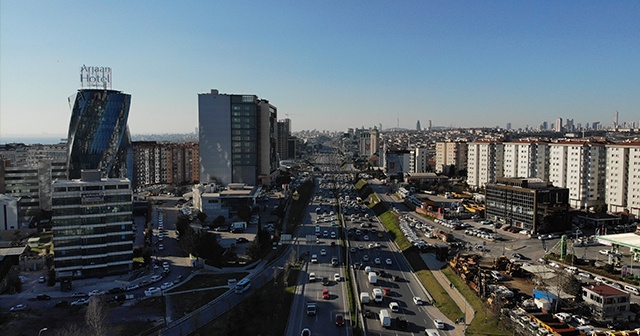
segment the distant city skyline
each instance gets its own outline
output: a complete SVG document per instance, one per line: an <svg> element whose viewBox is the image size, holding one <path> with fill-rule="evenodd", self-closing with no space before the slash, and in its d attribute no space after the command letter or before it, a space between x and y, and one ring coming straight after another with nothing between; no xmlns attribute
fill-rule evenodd
<svg viewBox="0 0 640 336"><path fill-rule="evenodd" d="M554 126L556 119L573 120L574 125L640 123L640 61L640 3L635 1L542 2L538 1L450 2L338 2L330 5L315 2L280 5L257 1L218 3L195 1L184 4L162 3L88 3L77 1L0 1L0 140L17 136L66 137L71 110L66 99L80 87L80 68L84 65L112 68L112 88L131 95L129 126L132 134L192 133L198 122L197 94L215 88L230 94L255 94L278 106L278 119L291 118L291 131L318 130L342 131L349 127L374 127L415 129L417 119L425 126L429 119L434 127L486 127L537 128L544 122Z"/></svg>

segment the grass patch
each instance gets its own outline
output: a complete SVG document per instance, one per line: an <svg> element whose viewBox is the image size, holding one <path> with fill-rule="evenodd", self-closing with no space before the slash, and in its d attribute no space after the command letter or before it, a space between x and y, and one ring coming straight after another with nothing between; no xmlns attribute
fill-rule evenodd
<svg viewBox="0 0 640 336"><path fill-rule="evenodd" d="M215 299L229 290L228 288L215 288L217 289L206 290L202 290L186 293L176 294L171 296L170 301L172 305L172 314L175 320L176 320L190 313Z"/></svg>
<svg viewBox="0 0 640 336"><path fill-rule="evenodd" d="M368 184L367 183L365 180L361 179L357 181L354 186L355 186L355 188L359 190L360 189L361 189Z"/></svg>
<svg viewBox="0 0 640 336"><path fill-rule="evenodd" d="M411 244L406 238L400 229L398 223L398 219L396 214L390 211L387 211L379 216L379 219L385 227L391 236L392 240L395 242L399 249L403 251L411 247Z"/></svg>
<svg viewBox="0 0 640 336"><path fill-rule="evenodd" d="M239 280L243 278L249 274L248 272L238 272L236 273L206 274L199 274L194 276L186 282L168 291L169 293L174 292L178 292L211 287L226 286L228 279L235 279Z"/></svg>
<svg viewBox="0 0 640 336"><path fill-rule="evenodd" d="M192 336L207 335L227 336L244 335L251 335L274 336L284 335L286 330L290 308L294 295L295 285L285 286L284 274L288 272L283 272L277 278L256 291L254 295L240 303L231 310L217 318L195 332ZM287 284L295 284L299 270L291 269L288 273Z"/></svg>
<svg viewBox="0 0 640 336"><path fill-rule="evenodd" d="M452 298L450 297L448 293L435 278L433 274L430 270L421 270L416 273L423 284L429 291L429 293L434 299L433 305L436 307L448 318L453 321L460 317L463 313Z"/></svg>
<svg viewBox="0 0 640 336"><path fill-rule="evenodd" d="M510 335L513 333L507 330L499 322L499 320L494 313L485 306L483 302L466 284L462 279L458 276L448 267L442 270L442 271L449 280L467 300L475 312L475 317L467 329L465 335Z"/></svg>

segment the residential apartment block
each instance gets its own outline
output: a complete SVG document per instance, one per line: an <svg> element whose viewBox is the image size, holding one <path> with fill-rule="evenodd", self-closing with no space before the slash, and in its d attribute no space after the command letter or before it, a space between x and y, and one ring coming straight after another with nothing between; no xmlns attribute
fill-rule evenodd
<svg viewBox="0 0 640 336"><path fill-rule="evenodd" d="M454 169L454 173L467 168L468 150L468 146L466 142L436 142L436 165L435 169L436 173L441 173L450 174L450 169Z"/></svg>
<svg viewBox="0 0 640 336"><path fill-rule="evenodd" d="M537 178L547 181L549 178L549 148L548 143L535 140L524 139L517 141L504 143L504 177Z"/></svg>
<svg viewBox="0 0 640 336"><path fill-rule="evenodd" d="M409 168L409 172L414 173L425 173L430 171L429 164L429 158L428 154L429 152L428 148L422 147L418 147L411 150L410 155Z"/></svg>
<svg viewBox="0 0 640 336"><path fill-rule="evenodd" d="M380 133L378 129L374 127L374 128L367 130L359 130L358 144L359 152L359 156L368 158L379 152L380 140Z"/></svg>
<svg viewBox="0 0 640 336"><path fill-rule="evenodd" d="M579 140L577 141L563 141L549 144L550 154L549 180L555 186L568 188L570 191L569 199L571 207L581 209L595 206L605 204L605 196L606 148L604 143L592 141Z"/></svg>
<svg viewBox="0 0 640 336"><path fill-rule="evenodd" d="M55 256L54 261L57 278L66 277L76 278L97 277L126 273L132 269L133 242L134 238L132 230L132 193L129 179L101 178L101 172L97 170L82 171L81 179L54 181L52 185L53 221L53 241L55 248Z"/></svg>
<svg viewBox="0 0 640 336"><path fill-rule="evenodd" d="M498 177L503 177L504 145L500 142L489 140L478 140L468 144L467 180L468 185L473 188L482 188L488 183L494 183Z"/></svg>
<svg viewBox="0 0 640 336"><path fill-rule="evenodd" d="M599 322L611 322L621 320L626 320L635 319L635 313L630 311L630 294L624 291L605 284L595 284L582 287L582 300L590 307L593 318Z"/></svg>
<svg viewBox="0 0 640 336"><path fill-rule="evenodd" d="M640 142L623 142L621 143L606 145L606 203L610 212L627 212L640 218Z"/></svg>
<svg viewBox="0 0 640 336"><path fill-rule="evenodd" d="M133 187L135 189L145 185L164 184L168 184L177 185L187 183L191 184L199 181L200 170L199 157L199 144L190 142L186 143L160 143L153 141L140 141L138 142L133 142L134 168Z"/></svg>

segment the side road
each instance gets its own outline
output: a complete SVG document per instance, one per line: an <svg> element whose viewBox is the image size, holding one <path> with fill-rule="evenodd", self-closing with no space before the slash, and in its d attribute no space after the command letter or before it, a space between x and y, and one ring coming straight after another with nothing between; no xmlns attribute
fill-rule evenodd
<svg viewBox="0 0 640 336"><path fill-rule="evenodd" d="M467 325L471 323L475 316L474 310L464 297L457 289L455 286L452 286L448 279L440 269L445 266L445 263L437 260L433 254L421 254L423 260L436 279L449 295L456 303L460 309L465 315L465 319L464 323L455 325L457 331L460 335L464 335L464 331Z"/></svg>

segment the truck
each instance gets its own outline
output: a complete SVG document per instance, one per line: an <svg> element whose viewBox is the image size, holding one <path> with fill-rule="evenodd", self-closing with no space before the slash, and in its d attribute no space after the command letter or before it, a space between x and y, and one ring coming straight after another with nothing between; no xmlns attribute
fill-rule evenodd
<svg viewBox="0 0 640 336"><path fill-rule="evenodd" d="M368 275L368 279L369 283L374 284L378 283L377 282L377 274L374 272L369 272Z"/></svg>
<svg viewBox="0 0 640 336"><path fill-rule="evenodd" d="M382 309L381 311L380 309L379 317L382 327L387 328L389 328L391 325L391 319L389 311L386 309Z"/></svg>
<svg viewBox="0 0 640 336"><path fill-rule="evenodd" d="M379 288L374 288L372 291L372 296L375 302L377 303L381 303L383 300L383 293L381 289Z"/></svg>
<svg viewBox="0 0 640 336"><path fill-rule="evenodd" d="M360 298L361 304L366 304L370 302L370 297L369 293L365 292L361 292L360 294Z"/></svg>
<svg viewBox="0 0 640 336"><path fill-rule="evenodd" d="M231 224L231 232L236 233L240 233L245 231L247 227L247 223L245 222L235 222Z"/></svg>
<svg viewBox="0 0 640 336"><path fill-rule="evenodd" d="M310 316L312 316L316 315L317 309L316 303L314 302L308 302L306 308L306 314Z"/></svg>

